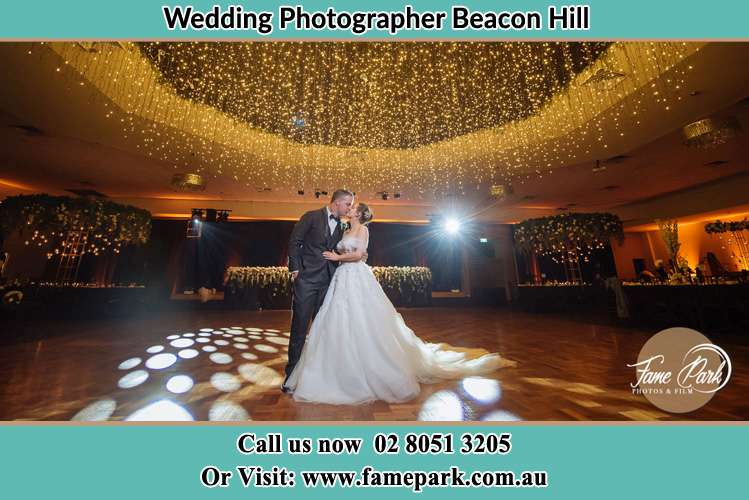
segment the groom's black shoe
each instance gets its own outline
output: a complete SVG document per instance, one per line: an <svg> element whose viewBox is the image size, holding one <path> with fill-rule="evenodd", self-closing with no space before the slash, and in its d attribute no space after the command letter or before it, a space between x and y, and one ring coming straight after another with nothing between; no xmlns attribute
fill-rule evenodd
<svg viewBox="0 0 749 500"><path fill-rule="evenodd" d="M292 392L291 388L290 388L286 385L288 381L288 377L287 375L283 382L281 387L281 391L284 393L289 394Z"/></svg>

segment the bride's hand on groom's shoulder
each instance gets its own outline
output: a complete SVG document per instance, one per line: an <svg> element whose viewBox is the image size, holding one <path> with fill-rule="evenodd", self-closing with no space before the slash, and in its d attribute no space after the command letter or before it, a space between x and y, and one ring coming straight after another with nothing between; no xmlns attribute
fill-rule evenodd
<svg viewBox="0 0 749 500"><path fill-rule="evenodd" d="M327 260L333 261L337 261L340 259L340 255L330 251L326 251L321 255Z"/></svg>

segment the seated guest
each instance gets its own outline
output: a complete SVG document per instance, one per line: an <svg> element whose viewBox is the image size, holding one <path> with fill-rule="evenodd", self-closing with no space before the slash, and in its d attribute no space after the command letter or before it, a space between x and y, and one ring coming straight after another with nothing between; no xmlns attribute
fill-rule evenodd
<svg viewBox="0 0 749 500"><path fill-rule="evenodd" d="M702 267L703 266L700 265L696 266L696 268L695 273L696 271L696 277L698 284L703 284L704 282L704 275L702 271Z"/></svg>
<svg viewBox="0 0 749 500"><path fill-rule="evenodd" d="M638 279L640 282L645 283L650 283L654 281L655 281L656 277L652 272L646 269L639 274Z"/></svg>
<svg viewBox="0 0 749 500"><path fill-rule="evenodd" d="M667 281L668 277L668 271L665 266L662 260L656 260L656 266L655 273L659 281L663 282Z"/></svg>

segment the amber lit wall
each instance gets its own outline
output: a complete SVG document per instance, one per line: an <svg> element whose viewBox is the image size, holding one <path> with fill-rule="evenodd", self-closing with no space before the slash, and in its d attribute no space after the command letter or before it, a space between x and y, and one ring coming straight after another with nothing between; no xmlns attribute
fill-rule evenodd
<svg viewBox="0 0 749 500"><path fill-rule="evenodd" d="M679 227L680 255L687 259L690 266L694 269L700 262L704 260L708 252L714 253L722 265L729 271L736 271L740 269L736 245L730 243L729 234L717 235L710 235L705 232L704 228L706 220L692 222L680 223ZM636 279L633 259L644 259L648 268L653 269L657 260L667 262L670 257L658 229L643 231L627 232L623 245L612 244L618 276L622 279ZM720 218L725 221L742 220L743 216Z"/></svg>

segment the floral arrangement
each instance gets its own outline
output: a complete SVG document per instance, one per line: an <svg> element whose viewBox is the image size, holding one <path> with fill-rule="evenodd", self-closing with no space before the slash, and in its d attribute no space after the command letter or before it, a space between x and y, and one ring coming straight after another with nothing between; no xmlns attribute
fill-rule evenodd
<svg viewBox="0 0 749 500"><path fill-rule="evenodd" d="M655 220L658 227L665 245L669 252L672 260L674 263L678 263L678 254L681 244L678 239L678 221L674 220Z"/></svg>
<svg viewBox="0 0 749 500"><path fill-rule="evenodd" d="M745 219L740 221L727 222L716 220L715 222L707 223L704 228L706 233L710 234L730 232L736 232L745 230L749 230L749 219Z"/></svg>
<svg viewBox="0 0 749 500"><path fill-rule="evenodd" d="M578 253L585 253L598 248L604 248L613 237L620 243L624 240L623 226L618 216L608 213L566 213L553 216L525 220L514 226L514 239L516 247L538 255L552 255L566 254L573 250Z"/></svg>
<svg viewBox="0 0 749 500"><path fill-rule="evenodd" d="M430 269L426 267L372 267L373 273L384 290L398 293L404 296L410 297L414 294L425 294L431 292L432 280L432 274Z"/></svg>
<svg viewBox="0 0 749 500"><path fill-rule="evenodd" d="M268 289L274 297L291 293L291 275L286 267L230 267L226 269L224 284L233 292L250 288ZM425 267L372 267L371 269L385 291L394 291L402 295L423 294L431 291L432 275L430 269Z"/></svg>
<svg viewBox="0 0 749 500"><path fill-rule="evenodd" d="M289 294L291 290L291 275L287 267L228 267L225 273L224 284L234 292L245 289L253 288L268 289L273 296Z"/></svg>
<svg viewBox="0 0 749 500"><path fill-rule="evenodd" d="M118 252L121 245L145 243L149 240L151 229L151 213L145 210L100 199L67 197L40 194L8 197L0 203L0 233L4 236L14 230L31 230L31 240L40 247L52 241L64 239L68 233L78 231L85 232L87 244L85 251L96 254L101 251L111 248Z"/></svg>

